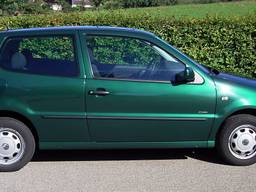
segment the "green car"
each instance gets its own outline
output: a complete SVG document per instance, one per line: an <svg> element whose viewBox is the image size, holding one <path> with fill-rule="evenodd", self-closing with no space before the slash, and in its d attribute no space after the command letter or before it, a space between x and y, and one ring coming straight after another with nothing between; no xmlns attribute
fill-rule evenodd
<svg viewBox="0 0 256 192"><path fill-rule="evenodd" d="M256 81L221 73L216 70L197 63L167 43L151 33L135 29L111 27L86 27L60 27L11 30L0 32L0 158L0 171L17 171L30 161L36 149L84 149L151 148L209 148L216 147L223 158L227 163L235 165L249 165L256 162Z"/></svg>

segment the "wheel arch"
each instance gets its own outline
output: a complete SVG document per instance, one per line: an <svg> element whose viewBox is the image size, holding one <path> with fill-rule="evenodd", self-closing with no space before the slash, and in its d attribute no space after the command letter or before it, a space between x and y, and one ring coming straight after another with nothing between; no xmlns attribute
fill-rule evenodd
<svg viewBox="0 0 256 192"><path fill-rule="evenodd" d="M221 123L216 132L215 136L215 140L217 139L219 134L222 129L224 124L225 124L227 119L235 115L245 114L250 115L252 115L256 117L256 108L244 108L246 109L242 109L235 111L227 116Z"/></svg>
<svg viewBox="0 0 256 192"><path fill-rule="evenodd" d="M36 129L32 122L25 116L17 112L5 110L0 110L0 117L10 117L18 120L25 124L25 125L29 128L33 135L36 143L36 149L40 148L39 147L39 137Z"/></svg>

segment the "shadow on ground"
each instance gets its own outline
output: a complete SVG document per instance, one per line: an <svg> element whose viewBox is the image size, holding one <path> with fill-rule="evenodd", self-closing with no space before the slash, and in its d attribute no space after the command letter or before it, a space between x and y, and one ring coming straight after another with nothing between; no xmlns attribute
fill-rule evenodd
<svg viewBox="0 0 256 192"><path fill-rule="evenodd" d="M198 159L199 160L217 164L224 164L220 159L215 149L130 149L128 150L63 150L41 151L37 152L32 161L101 161L132 160L185 160L188 158Z"/></svg>

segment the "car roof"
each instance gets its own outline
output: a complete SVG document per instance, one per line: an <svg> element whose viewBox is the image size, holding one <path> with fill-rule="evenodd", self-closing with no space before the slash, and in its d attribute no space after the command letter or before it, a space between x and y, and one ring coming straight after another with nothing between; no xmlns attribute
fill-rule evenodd
<svg viewBox="0 0 256 192"><path fill-rule="evenodd" d="M145 35L155 36L153 33L142 30L137 29L133 28L120 27L104 26L60 26L58 27L43 27L33 28L15 29L10 29L3 31L0 32L0 33L4 34L2 33L9 34L7 33L32 32L40 32L45 31L43 32L60 31L81 30L88 31L100 31L117 32L121 32L134 33L142 35L144 34Z"/></svg>

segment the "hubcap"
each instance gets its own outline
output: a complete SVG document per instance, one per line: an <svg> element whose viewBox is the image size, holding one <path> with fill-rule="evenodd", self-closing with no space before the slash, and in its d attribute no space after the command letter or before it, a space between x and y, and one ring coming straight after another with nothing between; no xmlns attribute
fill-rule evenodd
<svg viewBox="0 0 256 192"><path fill-rule="evenodd" d="M18 161L22 158L24 151L25 145L24 141L22 137L19 133L12 129L8 128L0 128L0 164L7 165L12 164Z"/></svg>
<svg viewBox="0 0 256 192"><path fill-rule="evenodd" d="M256 152L256 127L251 125L244 125L237 127L231 134L229 138L229 149L232 154L237 158L242 159L248 159L254 156L255 156Z"/></svg>

